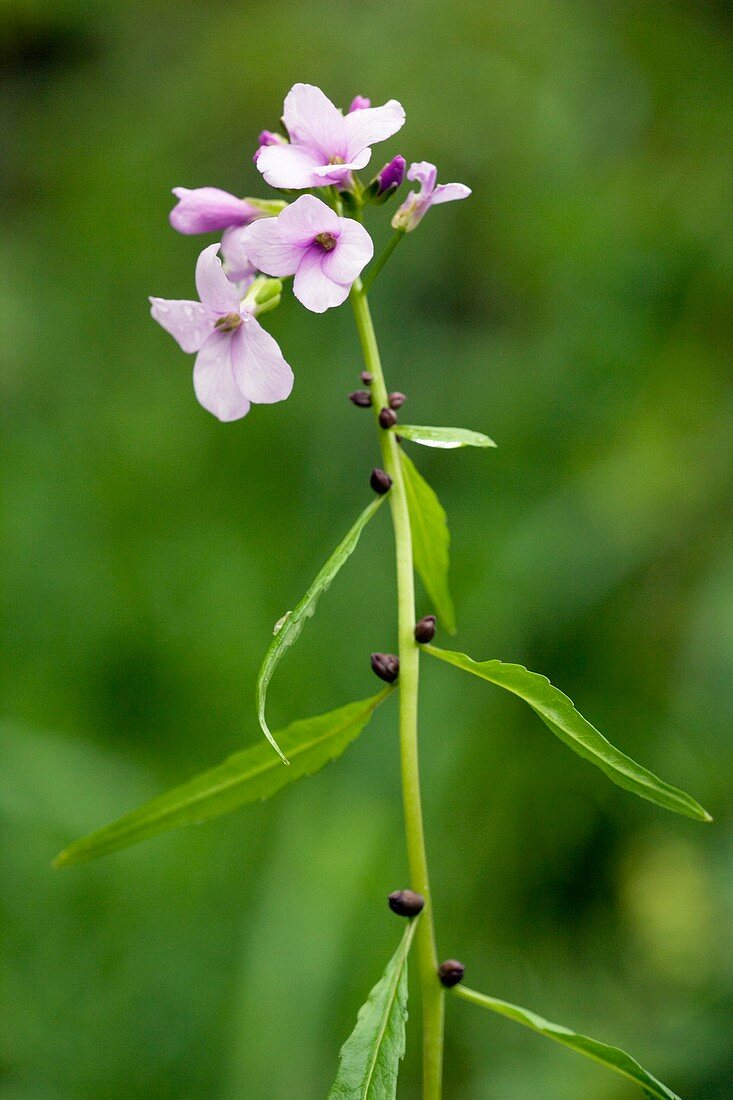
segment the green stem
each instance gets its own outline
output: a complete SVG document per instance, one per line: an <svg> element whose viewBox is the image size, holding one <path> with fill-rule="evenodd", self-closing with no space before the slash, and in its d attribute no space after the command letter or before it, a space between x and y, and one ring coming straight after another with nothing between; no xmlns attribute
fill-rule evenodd
<svg viewBox="0 0 733 1100"><path fill-rule="evenodd" d="M377 276L390 257L397 246L405 236L405 230L397 229L390 239L381 254L368 270L363 280L362 287L362 294L366 294Z"/></svg>
<svg viewBox="0 0 733 1100"><path fill-rule="evenodd" d="M399 445L394 434L379 425L379 413L389 402L366 292L358 279L351 291L351 299L365 363L373 378L371 392L384 469L393 480L389 495L395 537L398 599L400 755L407 854L412 888L424 895L426 902L416 933L416 942L422 1003L423 1055L423 1100L440 1100L442 1087L444 992L437 975L438 968L421 803L418 760L418 711L419 647L414 639L415 605L412 541L407 501L399 454Z"/></svg>

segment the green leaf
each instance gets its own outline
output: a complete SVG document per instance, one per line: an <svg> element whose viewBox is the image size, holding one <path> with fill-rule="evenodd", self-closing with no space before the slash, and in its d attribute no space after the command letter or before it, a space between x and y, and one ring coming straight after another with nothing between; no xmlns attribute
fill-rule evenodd
<svg viewBox="0 0 733 1100"><path fill-rule="evenodd" d="M336 759L363 730L377 706L393 689L387 688L377 695L345 706L326 714L294 722L278 735L290 756L291 768L284 768L264 742L230 756L218 766L201 774L70 845L54 861L54 866L61 867L89 860L132 845L157 834L179 826L210 820L252 802L264 800L298 779L315 773L330 761Z"/></svg>
<svg viewBox="0 0 733 1100"><path fill-rule="evenodd" d="M410 441L430 447L448 449L453 449L469 446L486 448L496 447L496 443L487 436L475 431L458 428L407 425L398 424L392 429L394 433Z"/></svg>
<svg viewBox="0 0 733 1100"><path fill-rule="evenodd" d="M418 918L410 920L398 947L388 964L381 979L372 989L367 1000L359 1011L354 1029L341 1048L338 1073L326 1100L394 1100L400 1062L405 1052L405 1024L407 1017L407 959Z"/></svg>
<svg viewBox="0 0 733 1100"><path fill-rule="evenodd" d="M470 1002L502 1015L599 1063L640 1085L647 1095L657 1100L680 1100L679 1096L642 1067L636 1060L619 1048L613 1047L548 1021L532 1012L510 1003L487 996L458 984L453 990L456 995Z"/></svg>
<svg viewBox="0 0 733 1100"><path fill-rule="evenodd" d="M552 732L579 755L597 766L616 784L660 806L697 820L712 821L711 817L692 797L663 781L617 749L576 710L571 700L541 675L531 672L522 666L496 660L476 662L464 654L442 650L429 644L422 648L437 658L508 690L528 703Z"/></svg>
<svg viewBox="0 0 733 1100"><path fill-rule="evenodd" d="M412 536L414 565L434 606L436 613L449 633L454 634L456 629L454 608L447 581L450 539L446 515L436 494L404 452L400 449L400 457L407 498Z"/></svg>
<svg viewBox="0 0 733 1100"><path fill-rule="evenodd" d="M258 675L256 690L258 716L261 727L267 738L287 765L288 760L270 731L265 714L267 689L273 673L284 653L297 639L307 618L314 614L321 594L327 590L334 578L356 547L363 529L384 501L384 496L378 496L365 509L321 569L303 597L293 611L289 611L279 620L274 629L274 637L266 653Z"/></svg>

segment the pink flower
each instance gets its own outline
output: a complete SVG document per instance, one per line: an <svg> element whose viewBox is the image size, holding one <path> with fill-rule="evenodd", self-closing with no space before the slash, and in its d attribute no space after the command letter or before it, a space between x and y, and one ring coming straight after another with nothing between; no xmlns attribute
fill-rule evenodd
<svg viewBox="0 0 733 1100"><path fill-rule="evenodd" d="M283 145L287 143L285 138L281 135L271 131L264 130L259 134L258 141L258 147L253 156L253 161L256 165L263 146L264 147L275 145Z"/></svg>
<svg viewBox="0 0 733 1100"><path fill-rule="evenodd" d="M349 107L349 113L358 110L370 109L371 105L371 100L368 98L357 94L352 101Z"/></svg>
<svg viewBox="0 0 733 1100"><path fill-rule="evenodd" d="M170 213L169 218L171 226L182 234L190 235L217 231L247 224L262 215L262 211L249 203L225 191L211 187L192 189L177 187L172 190L178 201Z"/></svg>
<svg viewBox="0 0 733 1100"><path fill-rule="evenodd" d="M320 313L331 307L339 305L345 300L353 283L373 255L373 244L367 231L354 220L340 217L324 203L313 196L304 195L287 207L275 218L263 219L253 223L243 231L244 247L250 259L262 272L279 277L295 274L293 292L304 306L314 312Z"/></svg>
<svg viewBox="0 0 733 1100"><path fill-rule="evenodd" d="M222 421L236 420L246 415L252 403L273 403L286 399L292 390L293 374L273 337L263 329L253 315L254 304L241 302L236 287L227 279L217 255L219 244L212 244L202 251L196 264L196 285L201 301L177 301L150 297L152 316L178 343L185 352L197 352L193 378L195 393L201 405Z"/></svg>
<svg viewBox="0 0 733 1100"><path fill-rule="evenodd" d="M224 269L229 279L233 282L239 284L238 288L242 294L251 283L257 273L257 269L251 263L244 248L242 237L245 226L232 226L224 231L221 241L221 252Z"/></svg>
<svg viewBox="0 0 733 1100"><path fill-rule="evenodd" d="M290 139L290 144L277 144L261 147L256 160L257 167L271 186L286 189L304 189L341 183L350 171L364 168L371 156L370 144L387 139L401 128L405 120L404 110L397 101L391 100L381 107L356 109L344 116L318 87L300 83L293 86L285 99L284 120Z"/></svg>
<svg viewBox="0 0 733 1100"><path fill-rule="evenodd" d="M391 223L393 228L411 231L418 225L424 215L431 206L468 197L471 193L471 189L461 183L451 183L436 186L437 172L435 165L425 162L412 163L406 177L411 181L418 181L420 185L420 192L411 192L396 212Z"/></svg>

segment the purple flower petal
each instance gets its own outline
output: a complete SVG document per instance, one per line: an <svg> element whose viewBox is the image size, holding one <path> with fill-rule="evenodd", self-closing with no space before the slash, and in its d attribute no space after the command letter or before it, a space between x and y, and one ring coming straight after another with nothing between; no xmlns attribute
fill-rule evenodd
<svg viewBox="0 0 733 1100"><path fill-rule="evenodd" d="M323 186L328 183L341 184L350 171L357 171L365 167L371 157L371 149L367 148L360 152L350 161L343 163L321 165L313 169L313 180L311 186Z"/></svg>
<svg viewBox="0 0 733 1100"><path fill-rule="evenodd" d="M281 238L285 242L303 247L310 245L316 236L325 232L336 236L340 233L343 220L338 217L335 212L322 201L311 195L303 195L278 214L277 223Z"/></svg>
<svg viewBox="0 0 733 1100"><path fill-rule="evenodd" d="M293 372L285 360L276 341L254 318L246 318L243 324L233 335L231 353L235 379L239 388L252 403L274 403L285 399L290 395L293 385Z"/></svg>
<svg viewBox="0 0 733 1100"><path fill-rule="evenodd" d="M219 249L219 244L212 244L202 251L197 262L195 276L197 290L202 303L210 311L217 314L225 314L231 312L239 312L239 298L235 287L227 278L217 254Z"/></svg>
<svg viewBox="0 0 733 1100"><path fill-rule="evenodd" d="M252 262L260 270L271 276L282 277L294 274L302 257L303 251L302 247L289 241L284 240L280 225L282 214L276 218L267 218L259 220L244 229L242 233L244 249Z"/></svg>
<svg viewBox="0 0 733 1100"><path fill-rule="evenodd" d="M405 124L405 113L401 104L395 100L391 100L383 106L355 111L346 116L343 121L347 140L345 160L353 160L359 152L372 144L386 139L394 134Z"/></svg>
<svg viewBox="0 0 733 1100"><path fill-rule="evenodd" d="M401 155L396 156L382 168L377 177L378 185L378 189L377 193L381 195L388 190L396 190L402 183L405 177L406 161Z"/></svg>
<svg viewBox="0 0 733 1100"><path fill-rule="evenodd" d="M296 83L286 97L284 105L284 119L291 141L306 146L324 155L327 161L337 155L346 160L346 133L344 127L344 118L336 107L320 89L310 84Z"/></svg>
<svg viewBox="0 0 733 1100"><path fill-rule="evenodd" d="M181 300L167 300L150 296L152 317L175 339L183 351L189 353L196 352L213 330L214 319L200 302Z"/></svg>
<svg viewBox="0 0 733 1100"><path fill-rule="evenodd" d="M420 182L425 190L430 191L434 189L437 178L437 167L429 162L416 162L411 164L410 168L407 173L408 180Z"/></svg>
<svg viewBox="0 0 733 1100"><path fill-rule="evenodd" d="M169 214L170 225L179 232L188 235L222 230L235 225L243 225L260 216L261 212L246 202L223 190L211 187L192 189L177 187L172 190L178 201Z"/></svg>
<svg viewBox="0 0 733 1100"><path fill-rule="evenodd" d="M367 109L371 107L371 100L368 98L357 94L352 101L349 108L349 113L354 111Z"/></svg>
<svg viewBox="0 0 733 1100"><path fill-rule="evenodd" d="M284 144L260 147L256 160L256 166L271 187L287 189L300 189L319 185L318 179L314 177L314 169L322 164L323 158L315 151L306 146Z"/></svg>
<svg viewBox="0 0 733 1100"><path fill-rule="evenodd" d="M458 183L447 183L449 184L438 185L434 190L432 194L432 204L439 204L447 202L466 198L472 194L471 189L465 185Z"/></svg>
<svg viewBox="0 0 733 1100"><path fill-rule="evenodd" d="M305 252L294 278L293 291L296 297L305 307L314 312L321 313L332 307L342 304L349 294L350 286L333 282L322 270L322 263L325 253L316 245Z"/></svg>
<svg viewBox="0 0 733 1100"><path fill-rule="evenodd" d="M193 375L195 393L200 404L220 420L225 422L242 418L249 410L251 404L237 386L234 375L231 354L232 333L223 333L215 330L203 344L196 359Z"/></svg>
<svg viewBox="0 0 733 1100"><path fill-rule="evenodd" d="M251 280L256 273L256 269L250 260L245 248L243 235L247 227L237 226L228 228L224 233L221 242L221 251L227 276L230 281L238 283L247 280Z"/></svg>
<svg viewBox="0 0 733 1100"><path fill-rule="evenodd" d="M322 270L329 278L338 283L351 285L373 256L374 248L371 238L362 225L351 219L341 218L340 234L332 251L323 253Z"/></svg>

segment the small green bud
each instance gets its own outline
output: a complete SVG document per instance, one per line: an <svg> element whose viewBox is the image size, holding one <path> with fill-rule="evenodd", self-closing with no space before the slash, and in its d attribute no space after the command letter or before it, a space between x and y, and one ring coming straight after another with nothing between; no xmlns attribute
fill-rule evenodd
<svg viewBox="0 0 733 1100"><path fill-rule="evenodd" d="M244 299L247 304L254 304L254 315L259 316L276 308L280 303L282 291L282 280L275 278L270 278L263 276L258 276L249 287Z"/></svg>
<svg viewBox="0 0 733 1100"><path fill-rule="evenodd" d="M243 201L258 209L264 214L270 216L276 216L289 204L282 200L270 200L247 197Z"/></svg>

